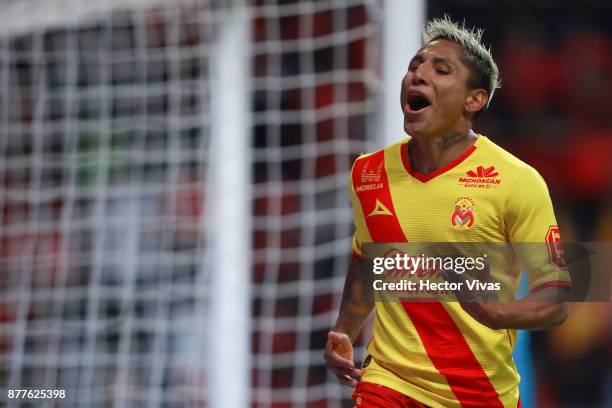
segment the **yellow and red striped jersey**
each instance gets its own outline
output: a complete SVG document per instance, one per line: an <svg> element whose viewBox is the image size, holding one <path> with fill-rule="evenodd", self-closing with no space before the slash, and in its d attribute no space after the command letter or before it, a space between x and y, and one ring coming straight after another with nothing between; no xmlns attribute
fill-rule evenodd
<svg viewBox="0 0 612 408"><path fill-rule="evenodd" d="M535 170L496 145L481 134L470 149L451 163L426 176L411 169L407 152L409 137L374 153L360 156L353 165L350 187L356 230L353 241L353 252L361 256L361 244L372 242L549 242L552 249L527 271L531 290L544 285L569 286L569 274L554 258L554 249L560 238L551 202L545 182ZM514 330L493 330L476 321L455 302L377 302L373 337L368 347L369 357L363 371L362 381L380 384L408 395L432 407L516 407L519 399L519 376L511 356L516 339ZM516 288L522 266L518 257L506 266Z"/></svg>

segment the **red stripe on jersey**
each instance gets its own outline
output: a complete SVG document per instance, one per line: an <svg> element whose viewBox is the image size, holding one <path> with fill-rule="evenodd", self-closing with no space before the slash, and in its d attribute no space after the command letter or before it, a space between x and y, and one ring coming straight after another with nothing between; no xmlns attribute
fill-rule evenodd
<svg viewBox="0 0 612 408"><path fill-rule="evenodd" d="M400 225L397 221L394 208L386 172L384 165L384 149L371 155L356 161L352 173L353 188L354 188L362 207L363 213L373 242L401 242L405 241L405 237ZM375 211L381 203L390 214L381 213L377 214ZM402 237L402 239L397 241L389 241L387 237ZM377 222L369 222L374 219Z"/></svg>
<svg viewBox="0 0 612 408"><path fill-rule="evenodd" d="M445 376L451 389L463 407L503 407L503 404L499 401L498 394L467 343L460 330L446 310L440 302L401 302L416 329L430 359L438 371Z"/></svg>
<svg viewBox="0 0 612 408"><path fill-rule="evenodd" d="M357 385L355 391L350 397L355 401L355 408L387 408L391 407L400 408L427 408L426 406L412 398L392 389L377 384L361 381Z"/></svg>
<svg viewBox="0 0 612 408"><path fill-rule="evenodd" d="M413 324L434 367L445 376L449 385L462 407L503 407L495 389L473 353L458 327L440 302L402 302L403 307ZM384 166L384 149L371 155L356 161L352 175L353 185L362 207L368 229L373 242L404 242L408 241L401 227L393 206L387 175ZM382 203L391 214L376 213L377 202Z"/></svg>

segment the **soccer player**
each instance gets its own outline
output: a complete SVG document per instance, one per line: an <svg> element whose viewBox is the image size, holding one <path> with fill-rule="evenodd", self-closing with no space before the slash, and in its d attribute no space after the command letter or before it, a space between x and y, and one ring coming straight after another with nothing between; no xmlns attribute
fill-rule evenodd
<svg viewBox="0 0 612 408"><path fill-rule="evenodd" d="M545 182L535 170L472 129L473 121L489 104L498 84L498 69L489 50L481 44L481 30L469 29L446 18L428 22L423 33L422 46L411 60L401 85L400 101L404 116L404 130L410 136L374 153L360 156L353 165L350 187L356 230L353 241L353 255L347 275L337 324L328 336L325 355L328 368L345 384L356 387L353 398L357 407L520 407L519 378L512 356L517 329L546 329L562 323L568 314L569 277L558 252L559 233ZM528 268L530 294L523 299L506 302L368 302L360 295L367 290L360 277L361 244L369 242L409 242L541 242L549 253ZM375 307L374 333L361 369L354 366L352 345L364 321ZM517 281L523 266L518 256L506 264Z"/></svg>

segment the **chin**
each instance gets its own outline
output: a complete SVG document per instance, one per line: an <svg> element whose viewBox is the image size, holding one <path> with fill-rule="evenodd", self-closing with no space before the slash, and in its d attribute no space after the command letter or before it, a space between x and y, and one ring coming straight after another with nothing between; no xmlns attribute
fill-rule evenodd
<svg viewBox="0 0 612 408"><path fill-rule="evenodd" d="M412 137L417 137L421 136L425 133L424 131L424 127L422 124L418 123L407 123L405 122L404 126L404 130L406 134Z"/></svg>
<svg viewBox="0 0 612 408"><path fill-rule="evenodd" d="M424 137L428 135L432 131L431 127L432 123L431 122L430 117L422 117L425 115L420 115L420 117L410 120L406 117L404 117L404 132L412 137Z"/></svg>

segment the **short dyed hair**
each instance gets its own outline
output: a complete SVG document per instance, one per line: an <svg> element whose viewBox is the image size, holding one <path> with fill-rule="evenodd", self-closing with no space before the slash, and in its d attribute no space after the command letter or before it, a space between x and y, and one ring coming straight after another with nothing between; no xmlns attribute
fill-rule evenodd
<svg viewBox="0 0 612 408"><path fill-rule="evenodd" d="M491 49L484 46L482 42L483 29L471 28L466 27L465 22L462 23L454 22L446 15L442 18L434 19L427 23L422 34L421 44L423 46L437 39L444 39L455 42L462 47L464 56L463 61L467 67L471 70L472 74L469 79L468 86L472 89L483 89L487 91L488 95L488 99L486 107L488 107L493 97L495 90L501 87L498 68L492 56ZM482 113L482 110L476 113Z"/></svg>

